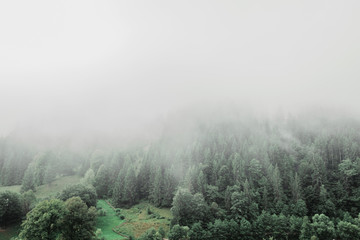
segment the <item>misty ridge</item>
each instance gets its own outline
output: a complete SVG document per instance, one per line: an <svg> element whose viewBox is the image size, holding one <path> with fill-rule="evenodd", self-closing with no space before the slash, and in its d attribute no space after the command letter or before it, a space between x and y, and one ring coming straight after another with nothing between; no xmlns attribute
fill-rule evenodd
<svg viewBox="0 0 360 240"><path fill-rule="evenodd" d="M239 240L295 240L360 239L360 81L360 33L358 29L360 2L356 0L345 1L255 1L166 1L162 0L106 1L81 0L56 2L38 0L0 3L0 240Z"/></svg>
<svg viewBox="0 0 360 240"><path fill-rule="evenodd" d="M43 121L39 124L34 124L21 127L9 131L8 135L4 135L3 138L12 139L26 145L32 146L41 150L63 147L78 151L91 148L95 149L100 148L110 149L115 148L124 148L134 146L145 146L154 142L159 141L159 139L168 137L184 144L189 144L192 140L191 136L196 135L198 129L205 126L209 127L224 124L232 124L251 129L256 122L270 124L282 123L301 118L304 123L320 125L320 121L329 122L342 122L357 121L360 119L355 111L350 112L343 109L328 108L321 106L311 106L299 108L294 108L288 111L280 107L273 109L250 104L246 105L232 102L213 102L207 102L195 103L170 111L165 115L160 115L149 120L148 119L131 122L122 121L109 123L104 119L98 119L94 122L81 119L81 122L73 121Z"/></svg>

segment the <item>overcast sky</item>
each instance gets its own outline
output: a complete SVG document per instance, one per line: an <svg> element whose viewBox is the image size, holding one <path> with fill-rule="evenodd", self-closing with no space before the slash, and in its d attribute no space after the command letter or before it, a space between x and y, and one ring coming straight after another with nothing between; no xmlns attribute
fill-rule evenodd
<svg viewBox="0 0 360 240"><path fill-rule="evenodd" d="M359 111L360 100L360 0L334 1L268 1L228 1L224 0L212 1L168 1L103 1L28 1L0 1L0 135L4 135L17 128L35 125L42 126L49 124L60 130L81 127L92 129L111 129L117 126L132 127L139 123L165 115L170 111L195 103L225 101L261 105L275 109L279 107L292 108L301 105L334 105Z"/></svg>

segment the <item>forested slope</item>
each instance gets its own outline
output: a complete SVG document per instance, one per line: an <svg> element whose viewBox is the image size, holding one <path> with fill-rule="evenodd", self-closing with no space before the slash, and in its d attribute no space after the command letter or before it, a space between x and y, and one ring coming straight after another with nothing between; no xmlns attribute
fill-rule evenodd
<svg viewBox="0 0 360 240"><path fill-rule="evenodd" d="M190 114L182 112L178 115L170 116L165 124L161 133L155 140L121 149L101 149L91 148L80 153L56 149L51 149L45 152L29 151L16 151L6 138L1 140L0 149L1 182L4 186L23 182L23 192L31 189L36 190L36 186L49 182L58 175L77 174L84 176L82 184L93 185L99 198L110 199L116 207L129 207L145 199L160 207L172 207L173 219L169 238L174 239L187 238L194 239L256 239L273 237L277 239L308 239L312 236L322 239L354 239L360 237L360 222L359 218L360 198L360 122L356 119L343 116L327 114L304 114L272 117L256 116L247 112L227 114ZM18 160L12 161L21 153L21 166L10 180L6 173L11 169L17 169ZM64 159L65 164L58 168L58 164Z"/></svg>

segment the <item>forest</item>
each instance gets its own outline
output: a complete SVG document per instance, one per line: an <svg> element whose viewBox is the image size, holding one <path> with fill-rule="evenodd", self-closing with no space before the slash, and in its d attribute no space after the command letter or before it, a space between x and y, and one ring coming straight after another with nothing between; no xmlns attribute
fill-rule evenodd
<svg viewBox="0 0 360 240"><path fill-rule="evenodd" d="M162 0L106 1L88 0L62 1L34 0L0 1L0 240L298 240L360 240L360 30L360 1L310 1L188 0L174 1Z"/></svg>
<svg viewBox="0 0 360 240"><path fill-rule="evenodd" d="M96 228L96 218L101 215L101 209L96 209L97 200L104 199L117 209L128 209L139 203L146 202L158 208L170 208L172 218L167 231L161 228L151 228L136 239L146 240L167 238L171 240L232 239L360 239L360 121L356 118L343 115L318 113L290 115L278 114L272 117L259 116L248 112L236 111L232 113L226 112L202 114L182 112L169 117L157 137L151 140L116 148L100 148L91 146L77 150L61 144L41 148L35 144L23 141L17 136L10 135L0 139L0 176L1 186L21 185L20 192L0 191L0 224L2 228L14 224L21 224L18 236L12 239L106 239L97 233L102 230ZM80 183L68 186L54 196L37 200L35 194L39 186L52 184L59 176L81 176ZM127 236L129 240L136 236Z"/></svg>

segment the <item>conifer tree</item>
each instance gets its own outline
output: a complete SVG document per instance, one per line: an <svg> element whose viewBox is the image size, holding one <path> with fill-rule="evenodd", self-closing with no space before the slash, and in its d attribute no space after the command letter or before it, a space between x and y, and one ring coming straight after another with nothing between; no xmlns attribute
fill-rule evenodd
<svg viewBox="0 0 360 240"><path fill-rule="evenodd" d="M164 187L163 172L161 168L158 168L155 175L154 181L151 188L151 193L150 197L152 202L155 206L161 206L162 204L164 191Z"/></svg>
<svg viewBox="0 0 360 240"><path fill-rule="evenodd" d="M29 190L35 191L34 173L34 165L32 164L30 164L24 175L23 182L22 180L21 192L25 192Z"/></svg>
<svg viewBox="0 0 360 240"><path fill-rule="evenodd" d="M123 168L119 173L115 183L114 186L112 194L112 201L114 205L114 206L119 207L124 203L125 190L124 186L126 173L125 170L125 168Z"/></svg>
<svg viewBox="0 0 360 240"><path fill-rule="evenodd" d="M124 191L124 199L126 199L126 201L130 206L134 205L137 201L138 199L138 195L137 182L134 169L132 168L134 167L130 167L129 169L128 167L127 173L125 178Z"/></svg>
<svg viewBox="0 0 360 240"><path fill-rule="evenodd" d="M96 174L95 179L94 186L99 197L101 198L107 196L108 192L109 182L109 176L108 171L105 166L106 165L102 164Z"/></svg>

